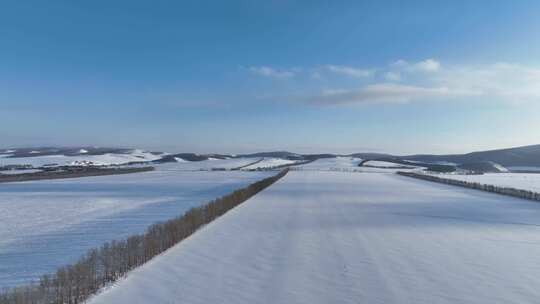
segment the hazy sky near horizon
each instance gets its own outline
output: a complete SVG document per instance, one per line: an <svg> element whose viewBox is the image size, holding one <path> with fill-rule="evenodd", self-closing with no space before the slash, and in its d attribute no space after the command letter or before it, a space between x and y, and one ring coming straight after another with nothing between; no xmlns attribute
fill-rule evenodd
<svg viewBox="0 0 540 304"><path fill-rule="evenodd" d="M330 152L451 153L540 143L540 1L134 1L23 1L3 0L0 6L0 147L50 145L89 145L141 147L155 150L235 153L268 150L289 150L297 152Z"/></svg>

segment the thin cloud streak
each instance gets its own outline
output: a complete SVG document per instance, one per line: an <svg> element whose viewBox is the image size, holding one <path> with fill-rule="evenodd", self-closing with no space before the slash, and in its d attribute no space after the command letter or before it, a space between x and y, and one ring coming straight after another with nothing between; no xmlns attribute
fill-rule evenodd
<svg viewBox="0 0 540 304"><path fill-rule="evenodd" d="M285 69L276 69L271 67L265 66L252 66L247 68L252 73L260 76L276 78L289 78L294 77L297 73L297 71L292 69L289 70Z"/></svg>
<svg viewBox="0 0 540 304"><path fill-rule="evenodd" d="M358 89L348 90L325 90L320 95L314 96L308 99L308 103L315 105L340 105L366 103L405 103L414 100L420 100L430 98L434 98L447 97L451 95L448 89L443 87L437 88L432 88L395 84L383 83L370 85Z"/></svg>
<svg viewBox="0 0 540 304"><path fill-rule="evenodd" d="M248 69L253 73L268 77L283 78L297 77L304 81L297 90L307 92L300 99L311 105L340 105L370 103L400 103L435 100L454 101L459 100L471 102L477 100L518 103L529 102L540 102L540 68L508 63L499 63L479 65L443 65L438 60L430 59L413 62L398 60L388 65L370 69L355 68L347 66L329 65L312 68L278 69L267 67L252 67ZM290 100L299 100L298 94L283 92L277 95L288 96ZM352 77L348 80L344 80L340 75ZM280 91L278 86L273 91Z"/></svg>
<svg viewBox="0 0 540 304"><path fill-rule="evenodd" d="M440 70L441 66L440 62L434 59L430 58L425 60L411 63L407 61L402 59L398 60L390 65L394 67L394 68L401 69L412 72L419 72L417 71L426 72L435 72Z"/></svg>
<svg viewBox="0 0 540 304"><path fill-rule="evenodd" d="M345 75L351 77L363 78L372 76L374 74L374 70L370 69L362 69L346 66L331 65L327 65L326 68L327 69L333 73Z"/></svg>

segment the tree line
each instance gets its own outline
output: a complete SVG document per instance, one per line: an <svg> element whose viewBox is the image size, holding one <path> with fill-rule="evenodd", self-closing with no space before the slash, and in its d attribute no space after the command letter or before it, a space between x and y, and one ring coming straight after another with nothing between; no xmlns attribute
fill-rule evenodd
<svg viewBox="0 0 540 304"><path fill-rule="evenodd" d="M52 303L73 304L82 303L101 288L108 285L122 277L130 271L170 248L189 236L199 229L269 186L287 174L288 168L271 177L266 178L201 206L192 208L183 215L167 221L151 225L143 234L133 235L125 239L108 242L97 248L91 249L75 263L58 268L55 273L43 275L38 282L24 286L6 289L0 293L0 304L31 304Z"/></svg>
<svg viewBox="0 0 540 304"><path fill-rule="evenodd" d="M475 182L471 182L440 177L436 176L411 172L405 172L399 171L398 174L401 175L420 179L435 182L478 190L505 195L528 200L540 201L540 193L528 190L517 189L510 187L504 187L486 184Z"/></svg>
<svg viewBox="0 0 540 304"><path fill-rule="evenodd" d="M39 180L59 179L83 177L126 174L153 171L154 167L149 166L141 167L123 167L119 168L115 167L111 168L106 168L87 166L59 166L61 167L48 168L43 171L40 171L31 173L27 173L4 175L0 175L0 183L7 182L15 182Z"/></svg>

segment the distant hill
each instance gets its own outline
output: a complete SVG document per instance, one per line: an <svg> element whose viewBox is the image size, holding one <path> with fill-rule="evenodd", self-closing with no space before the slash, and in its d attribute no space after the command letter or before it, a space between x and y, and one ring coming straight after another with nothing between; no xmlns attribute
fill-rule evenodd
<svg viewBox="0 0 540 304"><path fill-rule="evenodd" d="M131 153L134 149L120 148L98 147L34 147L32 148L1 149L0 150L0 155L8 155L4 157L11 158L15 158L34 157L39 156L62 155L68 156L85 155L101 155L109 153L118 154L127 154Z"/></svg>
<svg viewBox="0 0 540 304"><path fill-rule="evenodd" d="M369 159L373 159L373 160L377 159L388 158L395 158L397 157L389 154L377 153L353 153L355 154L346 155L348 156L360 158L365 160Z"/></svg>
<svg viewBox="0 0 540 304"><path fill-rule="evenodd" d="M418 155L400 156L399 159L427 162L449 162L458 164L481 163L492 162L507 167L525 166L536 167L540 167L540 145L530 145L532 146L527 146L512 148L475 152L464 154L436 155Z"/></svg>
<svg viewBox="0 0 540 304"><path fill-rule="evenodd" d="M137 149L115 148L89 147L34 147L30 148L0 149L0 171L5 170L26 168L43 169L47 169L66 166L71 167L105 166L116 165L131 165L147 163L163 158L166 154L159 152L151 152Z"/></svg>
<svg viewBox="0 0 540 304"><path fill-rule="evenodd" d="M278 158L295 160L299 160L304 159L303 155L295 153L284 151L274 151L270 152L261 152L249 154L242 154L234 156L236 157L259 158L267 157L270 158Z"/></svg>
<svg viewBox="0 0 540 304"><path fill-rule="evenodd" d="M507 170L525 172L529 170L534 171L540 171L540 144L520 147L474 152L463 154L453 154L441 155L425 154L407 155L403 156L380 153L355 153L346 155L334 154L301 154L285 151L274 151L235 155L221 154L170 153L156 152L146 152L141 150L122 148L100 147L51 147L4 149L0 149L0 158L6 164L10 164L19 159L22 164L31 163L39 156L52 156L56 159L63 161L57 156L65 156L67 160L88 158L94 162L111 163L120 162L143 162L150 161L155 163L185 161L202 161L212 159L243 158L273 158L300 161L312 161L318 159L342 156L356 157L366 160L380 160L394 162L406 165L417 165L443 171L451 171L457 168L480 172L506 172ZM81 161L73 161L77 166ZM112 161L106 158L116 158Z"/></svg>
<svg viewBox="0 0 540 304"><path fill-rule="evenodd" d="M212 159L225 159L233 157L229 155L217 154L206 154L184 153L179 153L177 154L170 154L164 155L161 159L157 160L154 161L154 163L177 162L178 159L181 159L185 161L202 161Z"/></svg>
<svg viewBox="0 0 540 304"><path fill-rule="evenodd" d="M468 163L457 165L458 168L462 169L476 172L489 173L497 173L508 172L509 170L503 166L499 164L489 161L485 161L481 162L476 162Z"/></svg>

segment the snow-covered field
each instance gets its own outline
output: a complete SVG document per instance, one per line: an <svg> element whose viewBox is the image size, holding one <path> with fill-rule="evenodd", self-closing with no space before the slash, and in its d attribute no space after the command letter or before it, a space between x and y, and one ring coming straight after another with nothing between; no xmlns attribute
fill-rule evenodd
<svg viewBox="0 0 540 304"><path fill-rule="evenodd" d="M429 164L445 165L452 166L458 166L459 164L454 162L444 161L422 161L408 160L404 160L411 163L426 164L426 163Z"/></svg>
<svg viewBox="0 0 540 304"><path fill-rule="evenodd" d="M40 275L54 270L59 266L72 262L91 248L110 240L122 238L128 235L144 231L146 227L153 223L171 218L181 214L188 209L273 174L272 172L182 172L181 163L158 165L156 171L123 175L92 177L70 179L0 184L0 287L11 286L35 279Z"/></svg>
<svg viewBox="0 0 540 304"><path fill-rule="evenodd" d="M199 161L180 161L175 165L179 170L192 171L206 171L214 169L223 169L228 170L245 166L250 164L260 159L257 158L233 158L231 159L214 159Z"/></svg>
<svg viewBox="0 0 540 304"><path fill-rule="evenodd" d="M337 157L333 158L325 158L316 160L310 163L304 165L300 165L290 168L295 171L332 171L353 172L376 173L394 173L397 171L411 171L422 170L422 168L418 167L414 169L405 169L396 167L392 168L359 167L358 165L363 161L359 158L349 157Z"/></svg>
<svg viewBox="0 0 540 304"><path fill-rule="evenodd" d="M341 170L348 170L359 169L358 164L362 161L360 158L346 157L337 157L333 158L326 158L318 159L312 162L302 165L296 166L295 169L306 171L318 171Z"/></svg>
<svg viewBox="0 0 540 304"><path fill-rule="evenodd" d="M488 193L417 180L391 174L299 171L291 171L285 178L204 228L188 239L128 275L124 280L92 299L90 303L235 303L307 303L537 303L540 296L540 268L538 262L540 249L540 204Z"/></svg>
<svg viewBox="0 0 540 304"><path fill-rule="evenodd" d="M412 167L410 166L391 162L371 160L364 163L365 166L384 167L385 168L395 168Z"/></svg>
<svg viewBox="0 0 540 304"><path fill-rule="evenodd" d="M506 168L511 171L525 171L536 172L540 172L540 167L530 166L510 166Z"/></svg>
<svg viewBox="0 0 540 304"><path fill-rule="evenodd" d="M470 175L448 174L437 174L438 177L453 179L471 182L477 182L483 184L493 185L533 191L540 192L540 174L534 173L488 173L480 175Z"/></svg>
<svg viewBox="0 0 540 304"><path fill-rule="evenodd" d="M244 170L254 170L258 169L271 168L283 165L292 164L296 162L294 160L290 160L278 158L265 158L261 160L261 161L249 166L242 168Z"/></svg>
<svg viewBox="0 0 540 304"><path fill-rule="evenodd" d="M151 161L161 158L161 156L152 154L152 153L140 150L134 150L130 153L123 154L119 153L109 153L101 155L79 155L75 156L57 155L38 156L37 153L35 157L17 157L13 158L5 157L9 155L0 156L0 166L15 165L30 165L34 167L38 167L55 164L58 165L86 165L90 164L97 165L115 165L128 163L132 162Z"/></svg>
<svg viewBox="0 0 540 304"><path fill-rule="evenodd" d="M43 170L35 169L22 169L18 170L0 170L0 175L13 175L24 174L41 172Z"/></svg>

